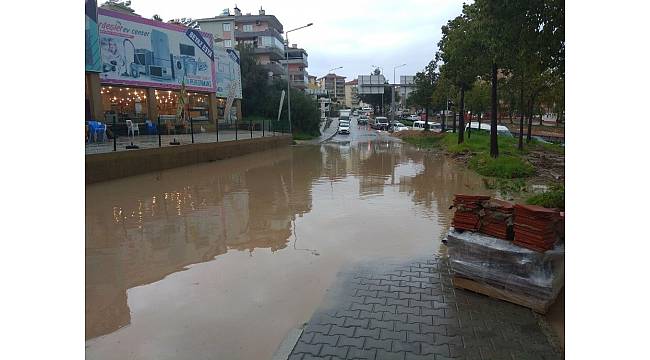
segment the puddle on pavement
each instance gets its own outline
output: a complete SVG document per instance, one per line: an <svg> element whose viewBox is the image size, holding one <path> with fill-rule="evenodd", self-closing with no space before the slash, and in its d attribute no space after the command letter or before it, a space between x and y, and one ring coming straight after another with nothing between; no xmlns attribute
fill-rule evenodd
<svg viewBox="0 0 650 360"><path fill-rule="evenodd" d="M278 149L221 161L86 186L86 353L87 359L222 359L262 359L270 357L289 331L307 321L318 306L342 265L359 260L419 256L439 251L441 237L449 226L453 193L488 193L479 177L434 152L423 152L398 142L373 140L365 137L359 141Z"/></svg>

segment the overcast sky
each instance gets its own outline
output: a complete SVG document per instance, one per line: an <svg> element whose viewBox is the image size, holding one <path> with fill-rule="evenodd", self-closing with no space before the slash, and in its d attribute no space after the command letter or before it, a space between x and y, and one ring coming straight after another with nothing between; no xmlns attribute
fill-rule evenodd
<svg viewBox="0 0 650 360"><path fill-rule="evenodd" d="M342 66L336 73L347 77L347 82L362 74L370 74L373 65L383 66L387 79L392 82L393 67L404 63L408 65L396 70L397 82L400 75L412 75L421 70L434 56L441 34L440 27L450 19L461 13L463 0L420 0L376 1L358 0L306 1L240 0L228 2L197 0L163 1L157 0L132 0L131 7L142 16L150 18L156 13L166 20L183 17L200 18L216 16L225 8L233 9L236 4L244 14L248 13L257 14L261 5L268 15L275 15L283 25L285 31L313 22L313 26L289 34L289 41L305 49L309 56L308 72L319 77L327 73L329 69Z"/></svg>

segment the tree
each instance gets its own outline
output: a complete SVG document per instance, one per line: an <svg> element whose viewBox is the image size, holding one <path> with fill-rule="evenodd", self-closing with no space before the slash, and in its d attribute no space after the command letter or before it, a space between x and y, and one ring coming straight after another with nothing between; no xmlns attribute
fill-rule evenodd
<svg viewBox="0 0 650 360"><path fill-rule="evenodd" d="M163 20L158 14L154 14L152 18L153 20L163 22Z"/></svg>
<svg viewBox="0 0 650 360"><path fill-rule="evenodd" d="M480 129L481 125L482 113L488 110L490 100L489 95L490 88L488 83L482 79L478 79L474 84L467 94L466 99L466 105L470 110L472 114L478 113L477 119L478 121L478 128ZM468 132L468 138L471 137L471 129Z"/></svg>
<svg viewBox="0 0 650 360"><path fill-rule="evenodd" d="M451 98L451 94L455 94L456 90L451 81L447 78L445 73L440 73L434 87L431 97L432 105L433 109L437 112L441 112L441 127L443 132L446 131L446 124L447 110L450 108L449 103Z"/></svg>
<svg viewBox="0 0 650 360"><path fill-rule="evenodd" d="M425 109L425 130L428 131L429 115L429 110L433 104L432 94L439 74L436 71L437 65L435 60L431 60L422 72L417 72L414 79L415 84L414 89L409 98L409 103Z"/></svg>
<svg viewBox="0 0 650 360"><path fill-rule="evenodd" d="M484 49L479 37L474 34L475 30L471 25L470 20L467 14L463 14L451 20L446 25L442 27L442 37L438 45L439 49L436 55L436 60L441 59L444 63L440 70L455 86L459 92L458 110L459 112L459 120L458 143L463 143L464 137L465 92L469 90L474 83L478 75L480 75L486 64L482 55ZM453 128L455 132L456 125L455 115L453 115Z"/></svg>

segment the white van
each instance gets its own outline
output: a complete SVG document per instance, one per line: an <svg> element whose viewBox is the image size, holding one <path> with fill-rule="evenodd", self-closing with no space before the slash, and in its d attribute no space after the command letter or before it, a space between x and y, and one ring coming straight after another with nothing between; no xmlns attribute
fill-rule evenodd
<svg viewBox="0 0 650 360"><path fill-rule="evenodd" d="M433 122L429 122L428 124L429 130L436 132L441 132L442 128L440 123ZM413 122L413 130L424 130L426 122L421 120L418 120Z"/></svg>
<svg viewBox="0 0 650 360"><path fill-rule="evenodd" d="M489 122L485 123L481 122L479 130L479 123L477 122L472 122L465 125L465 131L466 133L471 125L471 131L481 131L490 132L491 130L491 126ZM508 137L513 137L512 133L509 130L506 126L498 125L497 126L497 134L500 135Z"/></svg>

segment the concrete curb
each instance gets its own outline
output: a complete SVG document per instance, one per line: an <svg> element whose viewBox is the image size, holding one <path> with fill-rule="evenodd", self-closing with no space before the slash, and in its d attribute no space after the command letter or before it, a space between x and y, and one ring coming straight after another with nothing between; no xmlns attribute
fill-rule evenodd
<svg viewBox="0 0 650 360"><path fill-rule="evenodd" d="M322 140L317 144L321 144L332 139L336 135L338 131L334 131L334 133L327 138L323 140ZM331 124L330 125L331 127Z"/></svg>
<svg viewBox="0 0 650 360"><path fill-rule="evenodd" d="M294 329L290 330L288 334L278 348L274 354L271 360L287 360L294 348L299 339L302 334L303 330L302 328L298 329L294 328Z"/></svg>

